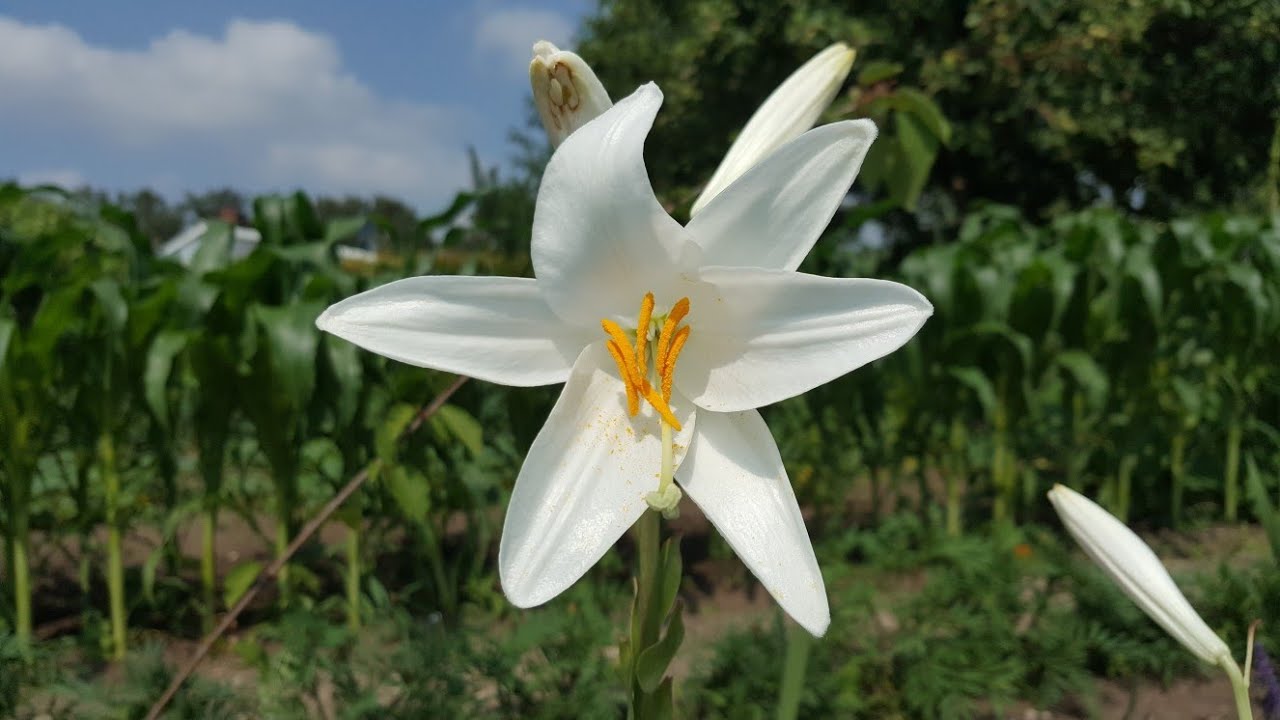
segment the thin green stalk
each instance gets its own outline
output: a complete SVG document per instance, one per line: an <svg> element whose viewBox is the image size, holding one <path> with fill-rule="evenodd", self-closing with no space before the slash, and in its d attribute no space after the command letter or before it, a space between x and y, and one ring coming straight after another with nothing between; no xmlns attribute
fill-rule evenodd
<svg viewBox="0 0 1280 720"><path fill-rule="evenodd" d="M10 541L11 570L13 577L13 584L15 615L15 634L19 645L24 651L30 647L32 635L32 603L28 546L29 539L28 522L28 509L24 498L17 498L11 511L12 534Z"/></svg>
<svg viewBox="0 0 1280 720"><path fill-rule="evenodd" d="M1179 527L1182 518L1185 484L1185 456L1187 440L1187 432L1180 431L1172 437L1170 453L1170 476L1171 481L1170 502L1171 524L1175 529Z"/></svg>
<svg viewBox="0 0 1280 720"><path fill-rule="evenodd" d="M1224 499L1224 517L1229 522L1235 522L1238 517L1239 491L1239 462L1243 430L1243 426L1238 417L1234 413L1228 425L1226 456Z"/></svg>
<svg viewBox="0 0 1280 720"><path fill-rule="evenodd" d="M1011 521L1011 502L1014 491L1014 479L1010 470L1012 463L1011 452L1008 446L1007 429L1007 416L1003 403L998 401L995 413L992 464L993 483L995 491L993 507L993 521L998 524Z"/></svg>
<svg viewBox="0 0 1280 720"><path fill-rule="evenodd" d="M206 633L213 628L216 611L216 531L218 516L218 505L212 502L205 510L202 529L201 552L201 579L203 603L203 628Z"/></svg>
<svg viewBox="0 0 1280 720"><path fill-rule="evenodd" d="M1253 716L1251 703L1248 692L1249 688L1248 680L1243 675L1233 659L1229 658L1223 658L1220 664L1226 673L1231 683L1239 720L1252 720Z"/></svg>
<svg viewBox="0 0 1280 720"><path fill-rule="evenodd" d="M455 617L458 609L453 584L449 579L437 533L430 519L420 522L420 529L425 553L430 571L437 590L437 601L444 616L451 619Z"/></svg>
<svg viewBox="0 0 1280 720"><path fill-rule="evenodd" d="M1270 149L1267 176L1267 206L1270 213L1274 214L1280 211L1280 114L1276 114L1275 127Z"/></svg>
<svg viewBox="0 0 1280 720"><path fill-rule="evenodd" d="M110 626L112 643L111 658L121 661L125 656L127 649L123 567L121 541L122 537L119 512L120 498L120 480L117 468L114 441L110 434L103 434L99 441L99 456L105 496L107 531L107 578Z"/></svg>
<svg viewBox="0 0 1280 720"><path fill-rule="evenodd" d="M635 538L637 551L636 601L631 625L632 629L631 646L635 654L657 642L659 638L660 624L654 621L654 616L658 614L650 611L657 599L658 588L657 575L660 539L659 512L647 509L635 525ZM633 674L631 681L631 716L637 720L653 716L654 694L645 692Z"/></svg>
<svg viewBox="0 0 1280 720"><path fill-rule="evenodd" d="M962 531L963 492L961 484L961 479L967 479L968 471L966 454L968 445L967 430L964 421L957 416L951 421L950 436L951 454L953 465L945 480L946 504L946 528L947 534L954 537L960 535Z"/></svg>
<svg viewBox="0 0 1280 720"><path fill-rule="evenodd" d="M1138 458L1134 455L1128 454L1121 459L1117 474L1116 491L1115 514L1122 522L1128 522L1131 508L1132 488L1132 478L1133 472L1136 467Z"/></svg>
<svg viewBox="0 0 1280 720"><path fill-rule="evenodd" d="M276 520L275 545L275 556L279 558L285 556L290 542L290 531L286 517L287 511L281 510ZM278 574L278 584L280 595L280 607L288 607L292 597L290 579L289 566L286 562Z"/></svg>
<svg viewBox="0 0 1280 720"><path fill-rule="evenodd" d="M798 716L801 696L805 681L807 665L814 638L803 628L793 624L786 628L786 648L778 701L777 720L795 720Z"/></svg>
<svg viewBox="0 0 1280 720"><path fill-rule="evenodd" d="M360 548L360 536L358 527L348 527L346 539L346 588L348 625L351 630L358 631L361 625L360 589L361 571Z"/></svg>

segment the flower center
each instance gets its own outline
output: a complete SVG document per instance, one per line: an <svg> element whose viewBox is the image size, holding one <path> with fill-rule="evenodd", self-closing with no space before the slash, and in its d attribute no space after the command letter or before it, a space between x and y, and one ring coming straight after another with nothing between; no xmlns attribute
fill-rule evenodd
<svg viewBox="0 0 1280 720"><path fill-rule="evenodd" d="M629 416L635 416L639 411L641 397L656 410L665 423L676 430L681 430L681 425L669 407L676 361L690 333L690 326L680 324L689 311L690 304L687 297L682 298L673 305L665 317L653 318L655 301L652 293L646 293L641 302L634 345L626 331L614 321L604 318L600 324L610 338L606 346L614 360L625 385ZM650 347L649 338L654 326L661 324L655 349ZM654 360L650 363L650 351Z"/></svg>

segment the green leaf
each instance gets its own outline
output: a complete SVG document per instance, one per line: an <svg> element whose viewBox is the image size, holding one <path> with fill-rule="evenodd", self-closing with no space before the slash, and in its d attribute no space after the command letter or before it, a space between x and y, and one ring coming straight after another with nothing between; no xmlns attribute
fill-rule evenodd
<svg viewBox="0 0 1280 720"><path fill-rule="evenodd" d="M365 226L369 222L365 216L354 216L350 217L333 219L326 224L324 234L324 244L331 245L355 237Z"/></svg>
<svg viewBox="0 0 1280 720"><path fill-rule="evenodd" d="M335 419L340 427L345 427L353 421L357 413L363 376L363 368L359 348L351 343L332 335L326 335L323 341L328 367L332 374L335 394L331 401Z"/></svg>
<svg viewBox="0 0 1280 720"><path fill-rule="evenodd" d="M662 550L659 573L660 582L659 591L659 601L656 611L661 614L667 614L672 607L680 588L683 576L682 558L678 538L672 537L665 541Z"/></svg>
<svg viewBox="0 0 1280 720"><path fill-rule="evenodd" d="M189 266L190 272L198 276L216 270L224 268L231 263L232 251L234 244L234 226L220 221L207 221L207 229L198 240L198 248Z"/></svg>
<svg viewBox="0 0 1280 720"><path fill-rule="evenodd" d="M447 209L436 215L426 218L419 223L419 231L426 232L450 223L465 210L472 205L476 198L475 194L466 192L457 194Z"/></svg>
<svg viewBox="0 0 1280 720"><path fill-rule="evenodd" d="M450 404L443 405L431 420L435 426L444 428L450 437L459 441L473 457L478 457L483 451L484 446L483 437L483 429L479 422L467 411L457 406Z"/></svg>
<svg viewBox="0 0 1280 720"><path fill-rule="evenodd" d="M947 371L950 376L972 391L979 402L985 416L989 418L995 414L997 400L994 387L990 381L978 368L970 366L951 368Z"/></svg>
<svg viewBox="0 0 1280 720"><path fill-rule="evenodd" d="M900 151L901 164L889 178L890 186L893 190L893 195L909 210L913 210L928 178L937 154L938 141L924 126L921 120L912 115L899 113L897 117L896 132L896 141Z"/></svg>
<svg viewBox="0 0 1280 720"><path fill-rule="evenodd" d="M677 600L672 612L665 634L658 642L642 651L636 659L635 672L637 681L645 692L652 693L657 689L662 680L684 637L684 630L682 617L683 601Z"/></svg>
<svg viewBox="0 0 1280 720"><path fill-rule="evenodd" d="M1158 323L1162 314L1162 286L1158 270L1151 256L1149 249L1144 246L1139 246L1131 249L1125 259L1125 270L1126 276L1137 285L1150 317L1153 322Z"/></svg>
<svg viewBox="0 0 1280 720"><path fill-rule="evenodd" d="M1254 513L1259 519L1267 536L1274 559L1280 560L1280 517L1270 499L1268 491L1263 482L1261 474L1251 454L1246 459L1246 472L1245 476L1246 488Z"/></svg>
<svg viewBox="0 0 1280 720"><path fill-rule="evenodd" d="M904 69L903 64L887 61L872 61L863 66L857 77L857 84L861 86L867 86L893 78L900 74Z"/></svg>
<svg viewBox="0 0 1280 720"><path fill-rule="evenodd" d="M12 318L0 317L0 371L3 371L11 339L16 328L16 323Z"/></svg>
<svg viewBox="0 0 1280 720"><path fill-rule="evenodd" d="M653 698L654 703L651 716L655 720L673 720L674 716L673 685L673 678L666 678L658 688Z"/></svg>
<svg viewBox="0 0 1280 720"><path fill-rule="evenodd" d="M394 464L397 456L397 446L398 440L415 416L417 411L414 406L405 403L401 403L394 406L387 411L382 423L378 426L375 436L375 448L377 457L386 463Z"/></svg>
<svg viewBox="0 0 1280 720"><path fill-rule="evenodd" d="M263 563L256 561L248 561L237 565L228 572L223 581L224 590L223 595L225 606L229 608L237 602L252 585L263 568Z"/></svg>
<svg viewBox="0 0 1280 720"><path fill-rule="evenodd" d="M128 317L128 306L121 292L119 284L114 280L106 278L100 278L90 284L89 288L95 299L109 330L113 333L122 332Z"/></svg>
<svg viewBox="0 0 1280 720"><path fill-rule="evenodd" d="M270 372L276 391L282 391L294 412L301 412L309 404L315 383L316 359L320 333L313 323L323 308L319 303L297 303L281 307L255 306L255 315L267 348Z"/></svg>
<svg viewBox="0 0 1280 720"><path fill-rule="evenodd" d="M189 336L183 332L168 330L157 335L148 349L143 378L145 399L150 410L161 426L167 430L171 427L167 388L173 365L174 357L185 348Z"/></svg>
<svg viewBox="0 0 1280 720"><path fill-rule="evenodd" d="M1069 374L1085 394L1091 407L1099 408L1105 405L1107 393L1109 388L1109 381L1106 374L1099 364L1085 352L1078 350L1066 350L1059 354L1055 362Z"/></svg>
<svg viewBox="0 0 1280 720"><path fill-rule="evenodd" d="M420 476L411 476L405 467L396 465L384 471L385 482L401 513L409 520L420 523L426 521L431 507L429 484Z"/></svg>
<svg viewBox="0 0 1280 720"><path fill-rule="evenodd" d="M937 141L944 145L949 145L951 137L951 127L939 107L931 98L919 91L911 88L899 88L894 94L894 104L900 112L905 112L909 113L922 124Z"/></svg>

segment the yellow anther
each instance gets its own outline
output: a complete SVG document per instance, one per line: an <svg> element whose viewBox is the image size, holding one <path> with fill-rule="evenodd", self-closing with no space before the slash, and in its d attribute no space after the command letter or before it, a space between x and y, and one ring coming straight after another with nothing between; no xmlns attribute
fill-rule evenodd
<svg viewBox="0 0 1280 720"><path fill-rule="evenodd" d="M659 359L659 364L663 398L669 402L671 394L674 374L675 363L691 332L689 326L685 325L678 330L668 349L667 355Z"/></svg>
<svg viewBox="0 0 1280 720"><path fill-rule="evenodd" d="M627 355L632 355L632 344L625 331L614 321L607 319L601 319L601 325L604 330L618 345L620 349L625 350Z"/></svg>
<svg viewBox="0 0 1280 720"><path fill-rule="evenodd" d="M682 429L681 423L677 420L666 401L646 382L643 391L644 389L644 397L670 426L677 431Z"/></svg>
<svg viewBox="0 0 1280 720"><path fill-rule="evenodd" d="M690 306L689 299L685 297L676 302L670 311L664 324L659 337L657 352L658 359L666 356L671 341L679 323L687 315Z"/></svg>
<svg viewBox="0 0 1280 720"><path fill-rule="evenodd" d="M636 335L636 346L635 355L639 378L646 378L648 373L647 362L647 344L649 328L654 307L654 295L650 292L643 297L639 314Z"/></svg>
<svg viewBox="0 0 1280 720"><path fill-rule="evenodd" d="M625 387L629 415L634 416L639 412L639 398L643 397L657 412L665 424L678 431L682 426L670 408L674 368L676 360L690 333L689 326L680 326L680 322L689 312L689 298L682 298L671 308L660 332L653 365L661 389L657 391L649 381L648 334L655 303L653 293L646 293L641 304L634 346L627 332L617 323L608 319L601 319L601 326L610 339L605 346L616 364Z"/></svg>
<svg viewBox="0 0 1280 720"><path fill-rule="evenodd" d="M639 412L638 393L630 372L629 364L626 360L627 352L620 348L616 342L612 340L606 343L606 347L617 365L622 376L626 392L628 409L628 415L633 416Z"/></svg>

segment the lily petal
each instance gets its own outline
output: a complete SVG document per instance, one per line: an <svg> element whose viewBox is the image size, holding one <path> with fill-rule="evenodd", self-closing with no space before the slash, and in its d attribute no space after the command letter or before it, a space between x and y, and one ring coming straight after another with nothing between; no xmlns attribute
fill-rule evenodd
<svg viewBox="0 0 1280 720"><path fill-rule="evenodd" d="M720 267L703 269L700 282L687 284L693 307L688 320L692 330L675 372L675 385L702 409L725 412L756 408L803 393L889 353L907 343L932 313L932 305L914 289L898 283L872 279L831 278L777 270Z"/></svg>
<svg viewBox="0 0 1280 720"><path fill-rule="evenodd" d="M775 149L809 129L832 101L851 69L856 53L843 43L836 43L816 55L797 70L772 93L753 115L731 147L702 193L693 204L690 214L695 216L714 198L750 168Z"/></svg>
<svg viewBox="0 0 1280 720"><path fill-rule="evenodd" d="M878 131L869 119L832 123L809 131L775 151L723 191L689 222L686 229L703 250L703 261L709 265L741 266L791 270L796 269L825 229L847 193Z"/></svg>
<svg viewBox="0 0 1280 720"><path fill-rule="evenodd" d="M612 106L608 93L588 64L574 52L561 50L548 41L538 41L533 47L534 56L529 68L531 85L536 106L552 147L557 147L574 131Z"/></svg>
<svg viewBox="0 0 1280 720"><path fill-rule="evenodd" d="M643 159L644 141L662 101L662 92L651 82L572 134L553 155L542 178L533 220L531 256L535 272L549 306L566 321L596 328L603 317L618 319L633 317L642 296L651 290L659 297L669 297L668 288L676 281L676 262L682 253L697 252L696 246L686 241L683 228L665 212L653 194ZM681 262L681 267L697 266Z"/></svg>
<svg viewBox="0 0 1280 720"><path fill-rule="evenodd" d="M364 292L332 305L315 321L318 327L368 350L411 365L464 374L503 385L534 386L561 383L568 378L575 358L597 335L564 324L546 305L533 279L499 277L431 276L402 279Z"/></svg>
<svg viewBox="0 0 1280 720"><path fill-rule="evenodd" d="M789 615L815 636L823 636L831 621L824 584L802 516L773 437L757 410L732 413L700 412L694 442L675 478L743 561Z"/></svg>
<svg viewBox="0 0 1280 720"><path fill-rule="evenodd" d="M1102 568L1134 603L1191 652L1206 662L1213 664L1233 663L1231 653L1223 640L1211 630L1187 600L1149 546L1119 520L1085 496L1062 485L1055 485L1048 497L1066 527L1092 560Z"/></svg>
<svg viewBox="0 0 1280 720"><path fill-rule="evenodd" d="M550 600L578 580L646 510L645 494L657 490L661 444L658 416L648 407L634 418L628 417L623 385L602 342L583 350L561 395L527 455L512 492L499 549L499 573L504 592L514 605L528 608ZM676 435L676 463L681 461L694 433L694 408L687 400L673 396L672 409L684 426Z"/></svg>

